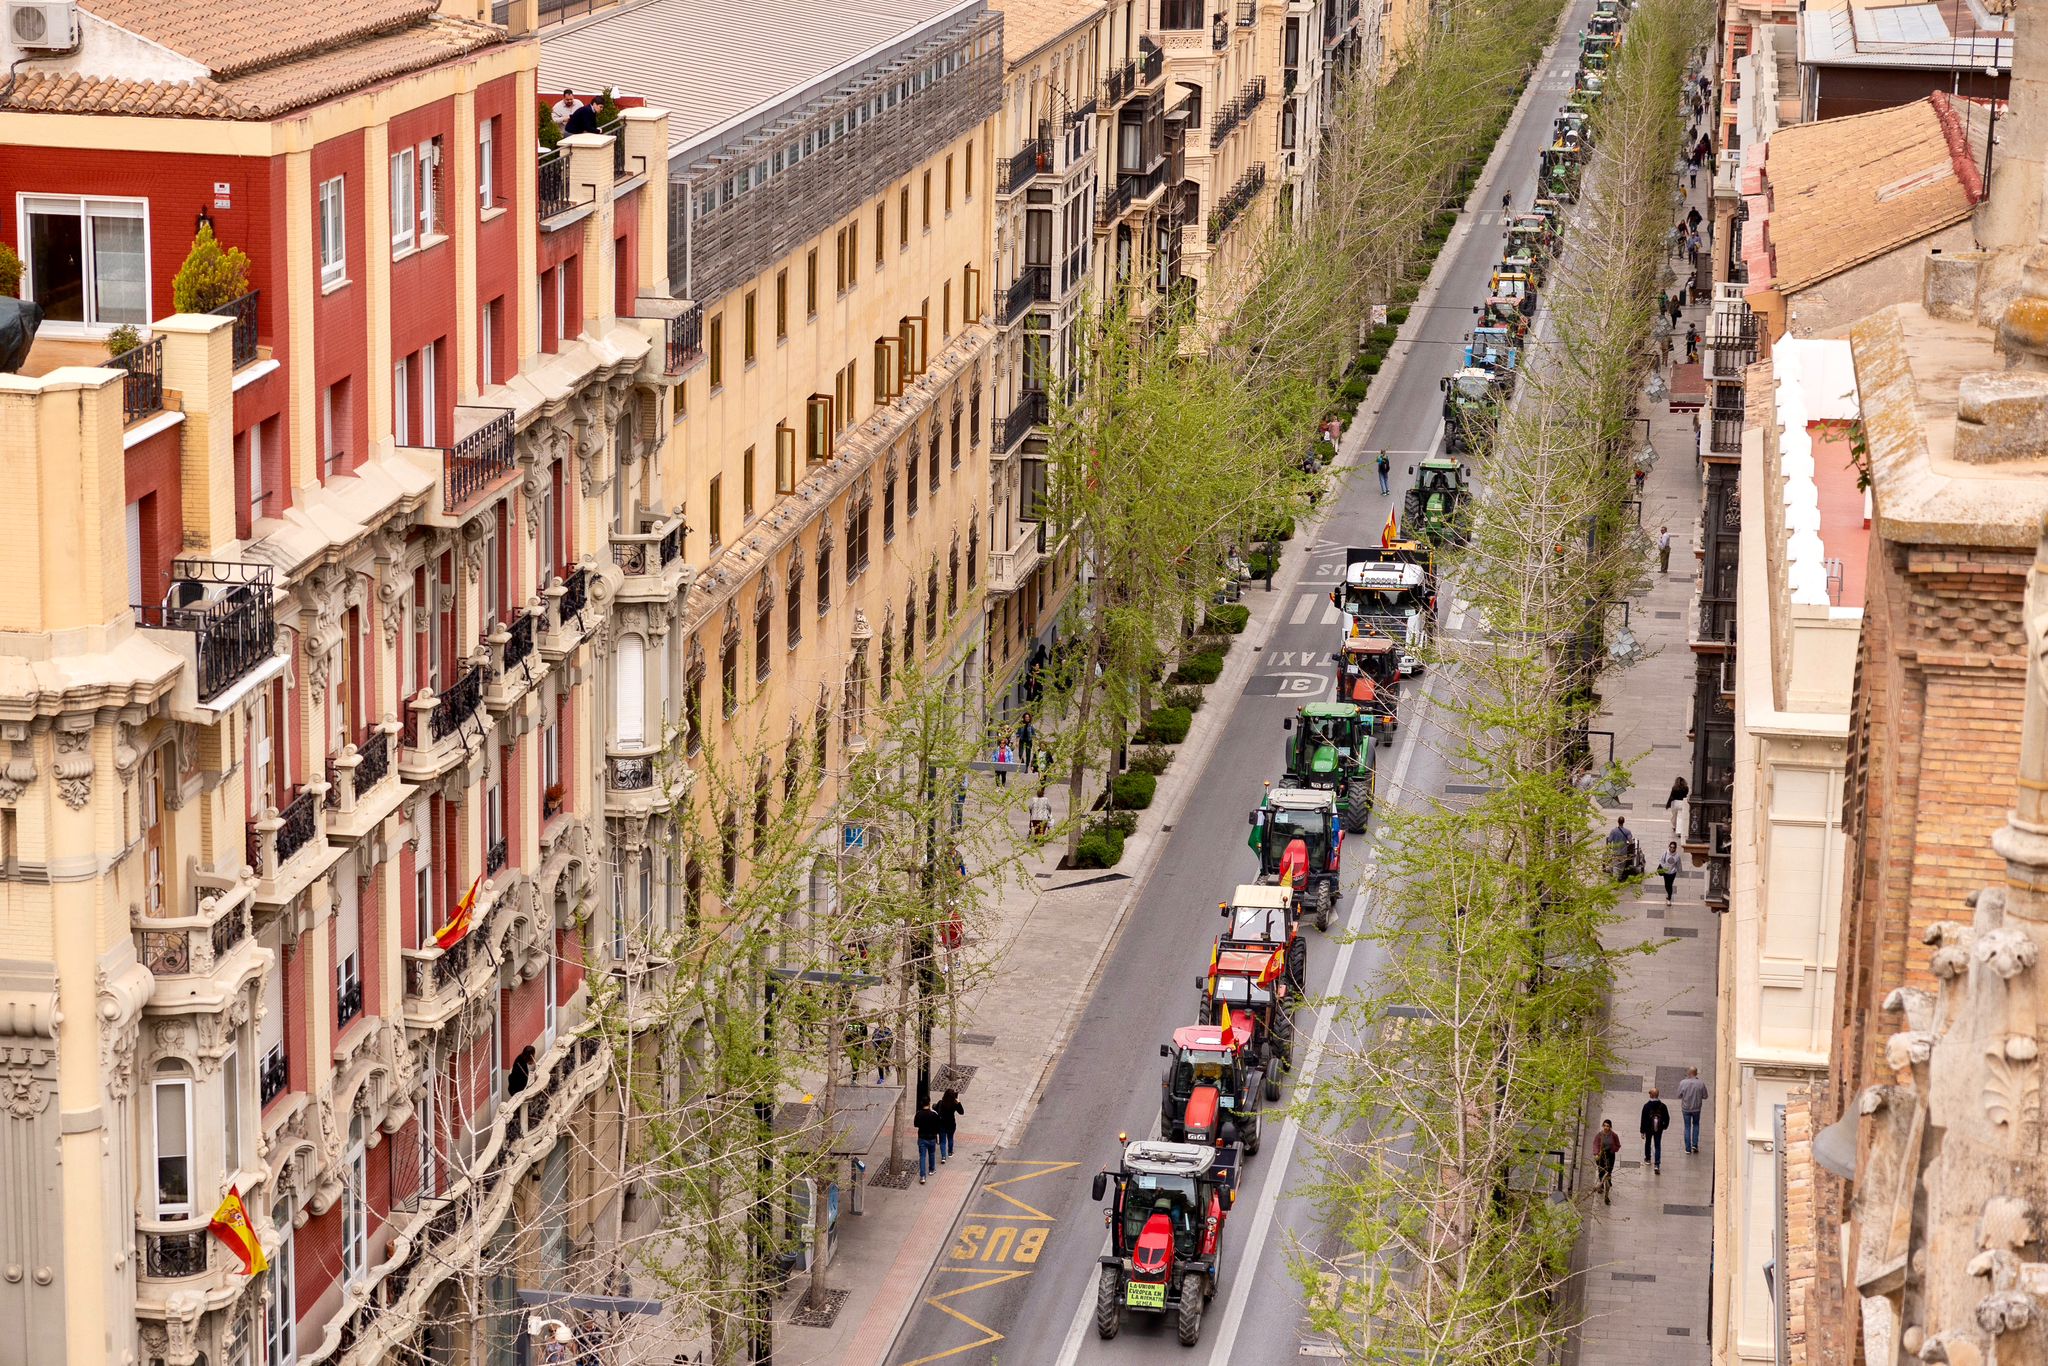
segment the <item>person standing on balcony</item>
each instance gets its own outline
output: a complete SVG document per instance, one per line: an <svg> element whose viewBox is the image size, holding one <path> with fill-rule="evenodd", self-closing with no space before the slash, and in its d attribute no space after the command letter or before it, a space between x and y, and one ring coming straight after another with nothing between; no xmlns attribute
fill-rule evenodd
<svg viewBox="0 0 2048 1366"><path fill-rule="evenodd" d="M566 128L570 120L580 106L580 102L572 91L564 91L561 97L551 107L550 113L558 127Z"/></svg>
<svg viewBox="0 0 2048 1366"><path fill-rule="evenodd" d="M584 102L572 112L565 127L565 132L572 135L585 133L596 134L599 129L597 103L594 98Z"/></svg>

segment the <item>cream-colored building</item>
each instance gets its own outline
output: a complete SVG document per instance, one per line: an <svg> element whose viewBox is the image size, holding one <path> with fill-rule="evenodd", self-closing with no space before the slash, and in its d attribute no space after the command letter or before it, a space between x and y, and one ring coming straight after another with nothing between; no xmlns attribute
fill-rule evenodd
<svg viewBox="0 0 2048 1366"><path fill-rule="evenodd" d="M674 295L702 311L704 363L679 379L655 426L659 449L619 498L614 552L672 544L675 575L621 592L610 640L606 803L617 893L650 924L698 913L709 870L674 864L656 758L677 735L689 760L764 763L774 790L793 766L817 765L824 801L847 745L861 743L867 713L910 668L945 674L979 699L982 603L991 550L981 513L989 506L990 253L999 176L992 150L1000 71L1000 19L980 2L912 5L877 26L824 23L794 41L775 16L740 5L653 0L545 30L541 68L544 88L603 88L673 109L666 144L635 165L667 204L665 276Z"/></svg>
<svg viewBox="0 0 2048 1366"><path fill-rule="evenodd" d="M1778 1362L1784 1320L1772 1291L1777 1268L1783 1266L1781 1128L1784 1109L1825 1076L1831 1039L1844 873L1844 772L1869 539L1865 495L1859 490L1846 427L1860 415L1849 342L1784 338L1748 374L1751 401L1740 470L1742 564L1735 620L1744 649L1725 660L1723 688L1733 693L1735 723L1730 906L1721 941L1718 1068L1708 1114L1716 1173L1713 1343L1719 1363Z"/></svg>

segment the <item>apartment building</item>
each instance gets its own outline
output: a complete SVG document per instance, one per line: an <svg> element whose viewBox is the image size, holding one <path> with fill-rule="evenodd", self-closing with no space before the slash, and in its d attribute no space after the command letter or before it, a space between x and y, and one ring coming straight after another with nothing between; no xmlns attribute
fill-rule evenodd
<svg viewBox="0 0 2048 1366"><path fill-rule="evenodd" d="M247 0L196 8L171 0L89 0L45 8L56 26L0 52L19 71L0 106L1 228L46 319L22 374L0 376L0 450L11 486L41 491L16 506L5 545L19 590L0 611L1 702L12 756L1 788L0 1027L13 1081L6 1161L22 1178L0 1216L25 1271L0 1286L0 1362L361 1362L480 1349L510 1360L521 1284L574 1283L607 1206L582 1153L606 1130L605 1049L576 1033L586 997L583 918L597 943L611 933L594 778L610 720L585 682L605 663L593 646L630 576L598 559L619 487L641 469L693 354L686 308L638 312L640 285L666 296L665 198L638 172L668 145L665 117L643 108L543 155L536 146L533 45L414 0L292 11ZM199 228L248 254L247 289L208 312L179 312L172 282ZM227 1191L238 1191L269 1265L252 1276L207 1227Z"/></svg>
<svg viewBox="0 0 2048 1366"><path fill-rule="evenodd" d="M635 565L676 564L678 578L621 589L610 640L611 725L602 735L614 894L640 924L675 929L710 907L711 872L671 853L672 784L658 771L678 741L687 764L748 764L767 799L808 770L829 804L841 758L864 738L870 712L912 668L944 676L980 706L983 600L991 553L982 511L990 506L991 245L999 184L992 123L1000 96L1001 19L980 0L930 0L859 23L829 23L794 38L776 16L742 4L652 0L544 29L540 77L544 89L602 90L672 109L665 143L647 156L648 181L667 206L664 267L669 292L702 319L703 365L678 378L658 423L659 451L614 502L614 557Z"/></svg>
<svg viewBox="0 0 2048 1366"><path fill-rule="evenodd" d="M1868 520L1847 433L1860 414L1850 347L1847 341L1784 339L1750 373L1752 398L1740 466L1742 560L1736 615L1742 652L1728 661L1721 685L1734 704L1730 911L1721 940L1718 1076L1711 1079L1716 1188L1712 1343L1719 1363L1776 1362L1793 1326L1772 1293L1772 1278L1786 1263L1787 1193L1796 1177L1786 1160L1786 1112L1803 1112L1806 1089L1824 1081L1832 1029L1846 845L1842 825L1847 739L1869 547Z"/></svg>

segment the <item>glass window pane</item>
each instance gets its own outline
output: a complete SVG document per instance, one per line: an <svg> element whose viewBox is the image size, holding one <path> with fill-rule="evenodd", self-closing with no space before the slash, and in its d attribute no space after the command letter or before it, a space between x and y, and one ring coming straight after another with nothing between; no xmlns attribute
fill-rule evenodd
<svg viewBox="0 0 2048 1366"><path fill-rule="evenodd" d="M95 321L108 324L142 324L148 322L147 275L144 248L144 225L141 218L94 213L92 221Z"/></svg>
<svg viewBox="0 0 2048 1366"><path fill-rule="evenodd" d="M32 212L29 217L29 295L42 306L48 321L85 322L83 278L83 242L82 219L75 213Z"/></svg>
<svg viewBox="0 0 2048 1366"><path fill-rule="evenodd" d="M154 1089L155 1101L157 1174L157 1196L160 1206L186 1206L190 1200L190 1160L188 1151L187 1092L185 1082L158 1083Z"/></svg>

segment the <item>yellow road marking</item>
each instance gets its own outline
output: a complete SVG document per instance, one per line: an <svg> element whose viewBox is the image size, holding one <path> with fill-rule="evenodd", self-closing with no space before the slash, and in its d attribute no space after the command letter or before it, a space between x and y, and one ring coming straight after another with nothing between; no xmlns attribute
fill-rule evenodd
<svg viewBox="0 0 2048 1366"><path fill-rule="evenodd" d="M1054 1217L1011 1195L1002 1188L1079 1167L1077 1162L999 1161L993 1165L1006 1166L1011 1165L1033 1167L1033 1171L987 1183L981 1194L994 1196L1022 1211L1022 1215L1013 1215L1003 1212L1002 1217L1020 1217L1045 1222L1056 1222Z"/></svg>
<svg viewBox="0 0 2048 1366"><path fill-rule="evenodd" d="M937 1271L978 1276L982 1278L973 1284L965 1285L925 1299L925 1303L983 1335L980 1339L948 1350L914 1359L901 1366L924 1366L1005 1340L1005 1335L942 1302L954 1297L1030 1275L1029 1271L1016 1270L1004 1271L985 1270L981 1268L941 1267Z"/></svg>

